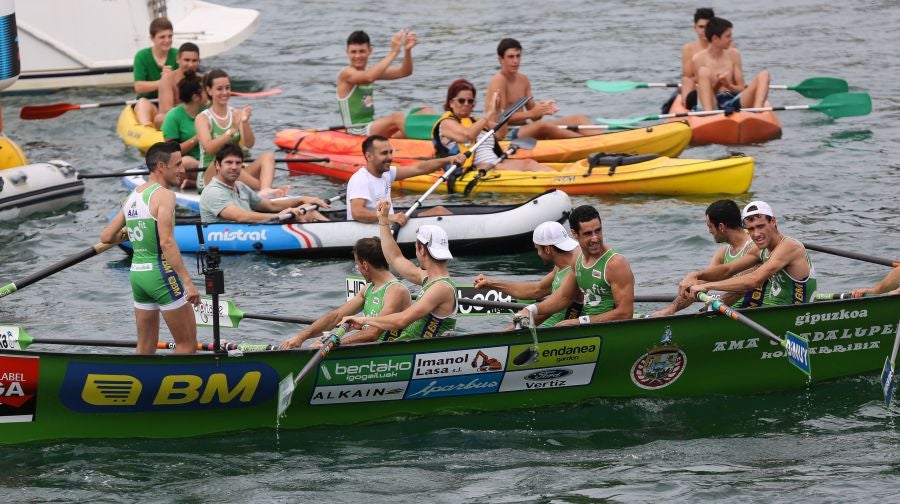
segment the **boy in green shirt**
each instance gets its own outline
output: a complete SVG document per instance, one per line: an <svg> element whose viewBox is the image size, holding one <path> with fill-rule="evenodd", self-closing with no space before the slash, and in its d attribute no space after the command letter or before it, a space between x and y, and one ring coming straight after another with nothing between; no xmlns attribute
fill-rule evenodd
<svg viewBox="0 0 900 504"><path fill-rule="evenodd" d="M134 89L137 94L138 101L135 105L135 113L140 124L147 126L153 126L153 120L158 111L156 106L151 100L158 98L159 82L163 74L178 68L177 57L177 51L172 47L173 27L170 21L164 17L153 19L149 28L152 46L138 51L135 56L133 65L134 79Z"/></svg>

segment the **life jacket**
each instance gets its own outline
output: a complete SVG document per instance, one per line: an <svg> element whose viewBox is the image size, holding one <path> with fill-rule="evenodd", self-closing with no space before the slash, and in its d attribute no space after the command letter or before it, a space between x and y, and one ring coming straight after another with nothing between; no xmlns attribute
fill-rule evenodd
<svg viewBox="0 0 900 504"><path fill-rule="evenodd" d="M462 153L468 152L473 144L467 145L452 141L450 147L441 143L440 132L440 125L444 119L452 119L458 122L465 128L468 128L479 119L472 116L464 118L460 118L454 115L452 111L448 111L442 115L434 125L432 131L432 140L436 153L435 157L439 158ZM463 172L470 170L474 162L474 152L473 155L468 157L462 168ZM499 146L499 142L494 141L494 152L498 157L502 155L503 151Z"/></svg>

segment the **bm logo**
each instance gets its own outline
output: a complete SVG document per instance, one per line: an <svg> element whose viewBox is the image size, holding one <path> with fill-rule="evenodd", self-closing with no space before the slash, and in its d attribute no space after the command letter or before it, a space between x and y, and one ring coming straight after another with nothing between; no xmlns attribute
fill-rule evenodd
<svg viewBox="0 0 900 504"><path fill-rule="evenodd" d="M85 413L110 413L239 408L253 406L273 398L278 388L278 373L266 364L255 362L242 362L224 364L138 365L82 363L74 362L68 365L60 393L60 400L70 410Z"/></svg>

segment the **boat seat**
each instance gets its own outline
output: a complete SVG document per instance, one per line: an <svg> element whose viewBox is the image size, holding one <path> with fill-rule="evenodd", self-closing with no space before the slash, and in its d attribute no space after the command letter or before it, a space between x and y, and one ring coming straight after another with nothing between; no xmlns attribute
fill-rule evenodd
<svg viewBox="0 0 900 504"><path fill-rule="evenodd" d="M614 154L600 152L588 155L588 171L584 176L590 176L594 167L599 166L609 166L608 176L614 175L616 168L620 166L642 163L658 158L659 156L655 154L638 155Z"/></svg>

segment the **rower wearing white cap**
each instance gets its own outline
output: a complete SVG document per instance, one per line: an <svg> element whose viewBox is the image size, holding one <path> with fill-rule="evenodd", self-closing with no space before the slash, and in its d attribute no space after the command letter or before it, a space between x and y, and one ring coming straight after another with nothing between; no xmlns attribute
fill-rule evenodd
<svg viewBox="0 0 900 504"><path fill-rule="evenodd" d="M564 227L560 223L553 221L548 221L540 224L533 232L533 241L538 256L547 264L552 264L555 268L537 282L523 282L505 281L491 278L483 274L479 274L475 279L474 284L475 288L493 288L501 290L519 299L541 299L555 292L572 270L575 260L581 252L577 241L571 238ZM580 314L582 305L580 297L566 308L555 313L545 320L540 326L548 327L568 318L577 318Z"/></svg>
<svg viewBox="0 0 900 504"><path fill-rule="evenodd" d="M742 292L766 285L763 300L763 306L797 304L810 302L816 290L815 271L804 245L798 240L784 235L778 230L777 221L771 206L762 201L753 201L744 207L741 216L744 225L755 245L742 257L730 263L709 267L698 274L698 283L687 286L686 295L692 298L699 292L711 290ZM737 273L756 266L760 265L756 270L745 275L729 278Z"/></svg>
<svg viewBox="0 0 900 504"><path fill-rule="evenodd" d="M382 250L390 266L404 279L423 287L422 293L412 305L403 311L382 316L368 317L350 316L341 321L351 323L351 329L365 329L368 325L387 331L402 330L396 340L439 337L455 329L457 306L456 285L450 277L447 263L452 257L448 244L448 236L441 227L434 225L421 225L417 231L415 249L419 267L404 257L393 236L389 214L391 203L387 200L379 200L376 208L379 225Z"/></svg>

